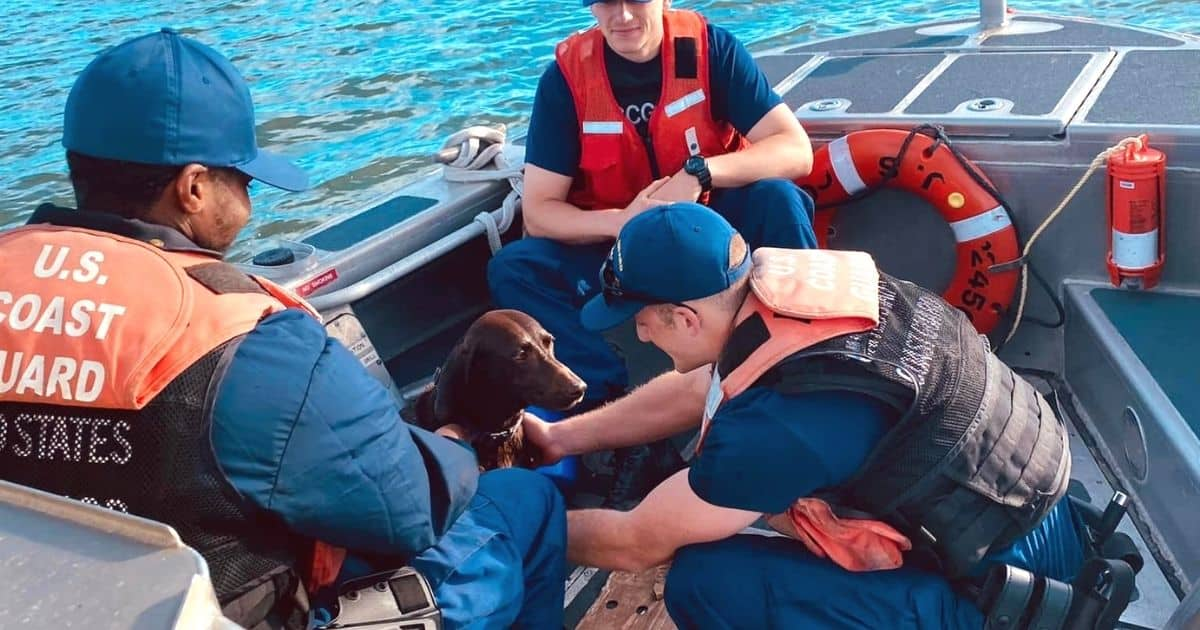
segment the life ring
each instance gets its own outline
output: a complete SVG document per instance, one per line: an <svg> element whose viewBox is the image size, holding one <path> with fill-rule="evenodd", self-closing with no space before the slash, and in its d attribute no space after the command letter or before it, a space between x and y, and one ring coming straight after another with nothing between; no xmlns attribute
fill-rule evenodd
<svg viewBox="0 0 1200 630"><path fill-rule="evenodd" d="M813 168L809 176L795 182L811 196L819 209L814 222L820 246L824 248L835 207L879 186L896 187L918 195L937 208L952 230L957 243L956 272L942 297L965 313L980 333L988 333L998 324L1010 305L1019 277L1019 249L1017 233L1003 204L965 170L964 163L986 182L986 178L974 165L954 153L943 138L893 129L855 131L833 141L815 151Z"/></svg>

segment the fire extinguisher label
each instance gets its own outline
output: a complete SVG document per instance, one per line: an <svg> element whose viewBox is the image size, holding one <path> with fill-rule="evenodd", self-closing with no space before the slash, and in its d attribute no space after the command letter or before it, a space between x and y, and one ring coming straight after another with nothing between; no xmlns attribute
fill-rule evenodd
<svg viewBox="0 0 1200 630"><path fill-rule="evenodd" d="M1112 229L1112 260L1118 266L1127 270L1135 270L1148 268L1157 262L1158 256L1158 230L1137 234L1126 233Z"/></svg>
<svg viewBox="0 0 1200 630"><path fill-rule="evenodd" d="M1119 181L1119 186L1124 189L1132 190L1136 188L1134 181L1127 181L1121 180L1123 181Z"/></svg>

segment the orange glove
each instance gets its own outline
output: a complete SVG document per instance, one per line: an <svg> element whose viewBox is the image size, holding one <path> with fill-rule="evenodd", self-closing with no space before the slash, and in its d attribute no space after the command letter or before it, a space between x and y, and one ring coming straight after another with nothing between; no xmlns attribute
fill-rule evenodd
<svg viewBox="0 0 1200 630"><path fill-rule="evenodd" d="M794 531L788 533L802 542L813 553L819 557L826 557L845 569L856 572L893 569L900 567L903 563L902 552L910 550L912 546L910 540L891 526L881 521L866 519L842 519L836 516L828 503L817 498L800 498L788 509L787 514Z"/></svg>

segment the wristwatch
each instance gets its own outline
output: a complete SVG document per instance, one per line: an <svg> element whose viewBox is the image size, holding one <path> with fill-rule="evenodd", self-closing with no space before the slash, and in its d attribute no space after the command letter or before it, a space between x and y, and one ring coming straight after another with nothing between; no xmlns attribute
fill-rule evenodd
<svg viewBox="0 0 1200 630"><path fill-rule="evenodd" d="M696 177L702 189L702 192L709 192L712 188L712 183L711 174L706 161L704 157L699 155L693 155L686 160L683 167L685 172Z"/></svg>

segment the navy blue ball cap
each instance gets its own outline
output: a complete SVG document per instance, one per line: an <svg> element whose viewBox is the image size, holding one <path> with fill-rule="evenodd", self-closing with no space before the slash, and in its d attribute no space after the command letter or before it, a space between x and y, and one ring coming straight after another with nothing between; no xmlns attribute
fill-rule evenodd
<svg viewBox="0 0 1200 630"><path fill-rule="evenodd" d="M62 145L69 150L92 157L148 164L180 166L192 163L234 168L261 182L290 191L306 190L310 184L304 171L282 157L257 148L253 102L244 79L227 59L212 49L167 27L157 32L123 42L102 52L86 67L74 83L65 108Z"/></svg>
<svg viewBox="0 0 1200 630"><path fill-rule="evenodd" d="M748 252L741 261L729 261L730 244L737 232L723 217L705 206L694 203L674 203L650 209L628 221L620 232L601 270L601 293L584 305L580 316L584 327L591 330L604 330L618 325L632 317L646 305L676 303L709 297L730 288L751 270L751 258Z"/></svg>

